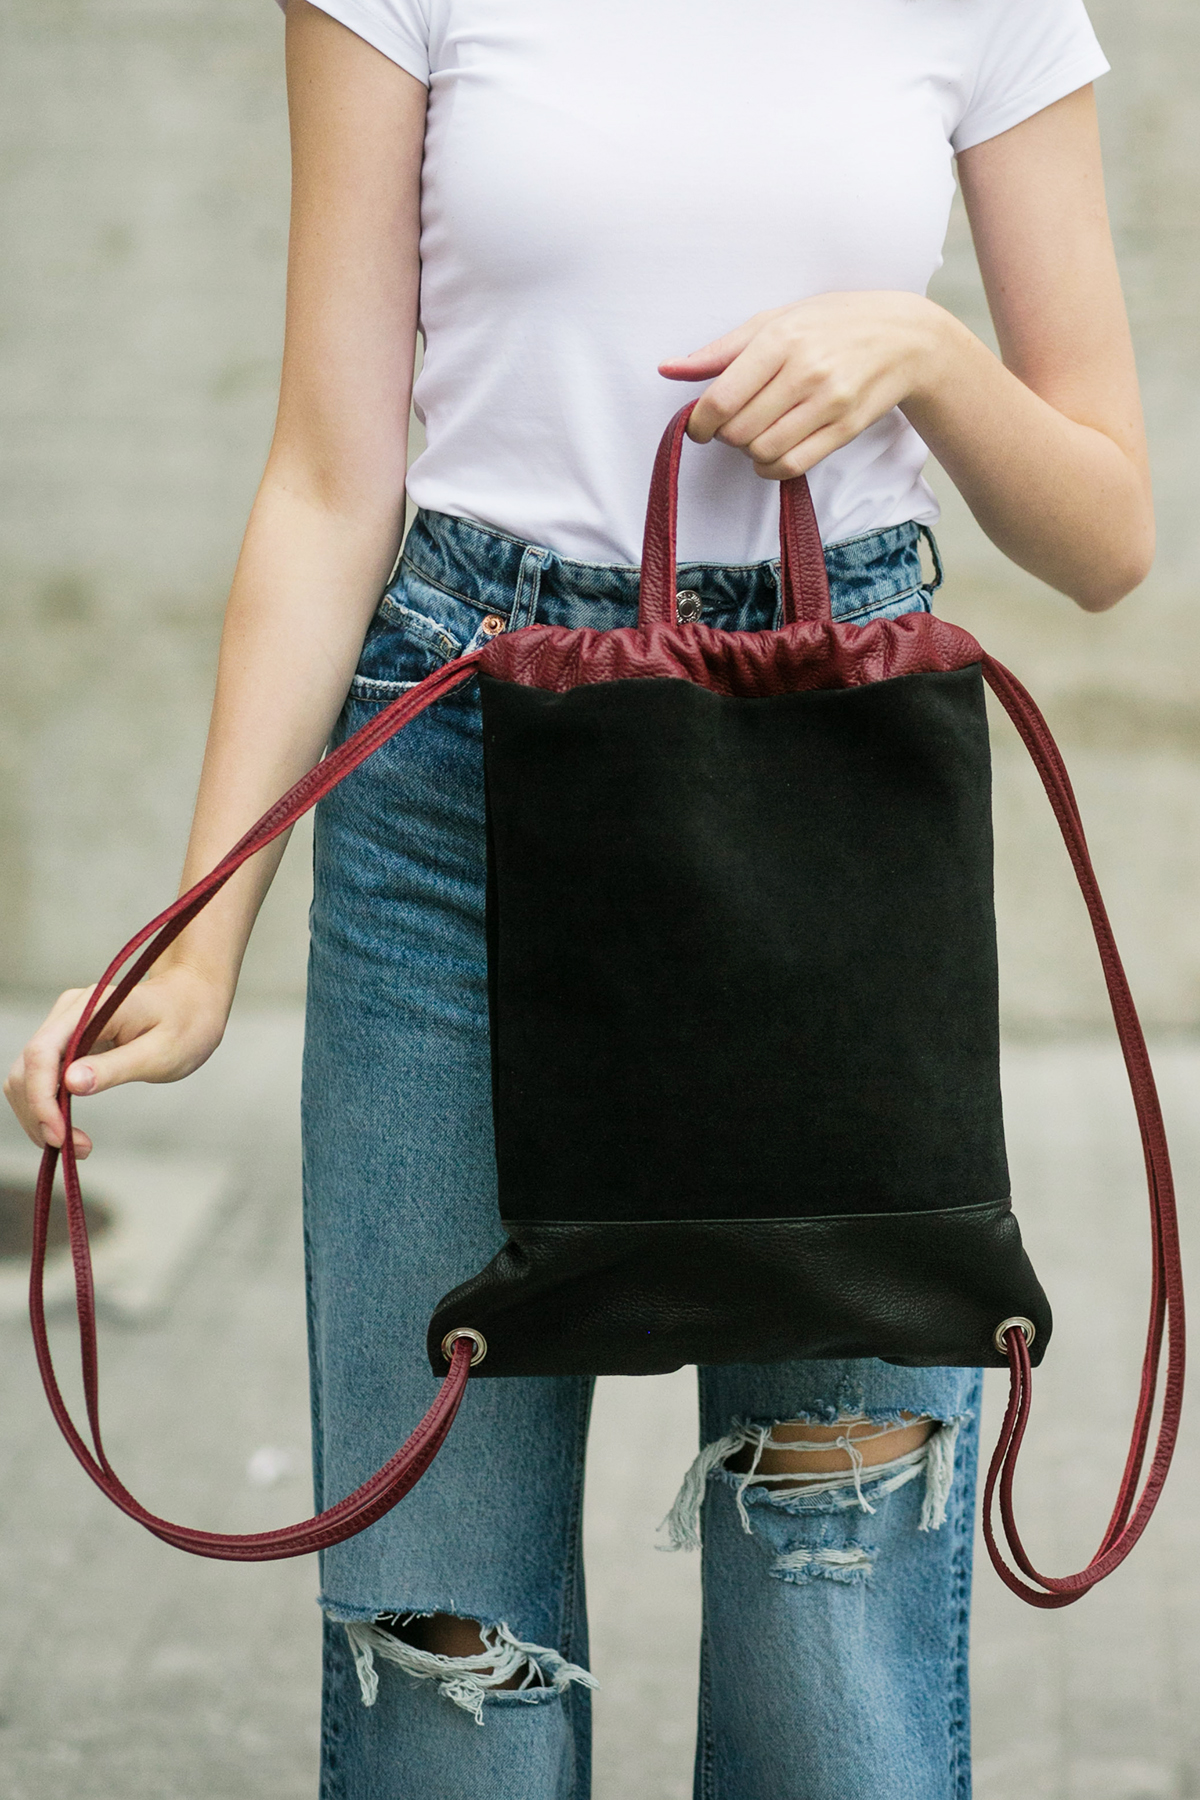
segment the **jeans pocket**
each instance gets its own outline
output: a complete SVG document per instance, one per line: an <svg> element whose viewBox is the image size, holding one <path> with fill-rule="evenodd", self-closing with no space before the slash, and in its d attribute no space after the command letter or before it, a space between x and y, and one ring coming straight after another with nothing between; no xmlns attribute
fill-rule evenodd
<svg viewBox="0 0 1200 1800"><path fill-rule="evenodd" d="M411 565L403 561L394 580L386 590L368 628L350 691L351 699L385 704L473 646L485 615L470 602L449 593L425 579Z"/></svg>

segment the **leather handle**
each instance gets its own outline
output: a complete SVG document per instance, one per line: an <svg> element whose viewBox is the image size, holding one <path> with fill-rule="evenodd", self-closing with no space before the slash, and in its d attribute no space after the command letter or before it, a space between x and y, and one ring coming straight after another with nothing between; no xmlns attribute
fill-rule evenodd
<svg viewBox="0 0 1200 1800"><path fill-rule="evenodd" d="M646 516L639 596L639 626L644 630L656 626L676 626L678 476L687 423L697 401L692 401L678 411L663 434L654 464ZM780 482L780 542L784 624L831 620L830 593L823 548L806 476Z"/></svg>
<svg viewBox="0 0 1200 1800"><path fill-rule="evenodd" d="M465 1338L454 1344L449 1371L427 1413L400 1449L357 1490L313 1519L256 1534L220 1534L177 1525L150 1512L125 1487L108 1461L101 1434L95 1301L89 1243L71 1127L71 1095L60 1082L58 1100L67 1124L63 1150L46 1149L37 1182L30 1290L30 1317L39 1370L50 1407L65 1439L86 1473L116 1506L155 1535L182 1550L205 1557L235 1561L278 1560L324 1549L366 1528L390 1510L422 1476L436 1456L452 1424L465 1389L474 1346ZM309 772L260 819L213 870L132 938L101 977L65 1050L63 1071L93 1044L114 1012L156 959L246 861L287 829L385 742L435 700L473 677L482 653L477 651L446 665L403 694ZM75 1425L58 1384L47 1333L43 1289L49 1213L60 1154L75 1280L81 1367L90 1446ZM119 974L131 957L137 959L124 975Z"/></svg>
<svg viewBox="0 0 1200 1800"><path fill-rule="evenodd" d="M1039 1608L1057 1608L1075 1602L1122 1563L1141 1536L1160 1497L1172 1459L1180 1422L1185 1366L1184 1292L1176 1207L1167 1141L1148 1051L1092 864L1070 779L1044 717L1023 685L1003 666L985 654L982 661L984 676L1016 727L1030 753L1054 811L1090 917L1134 1101L1143 1148L1149 1198L1152 1250L1151 1302L1138 1403L1118 1497L1098 1551L1082 1571L1065 1577L1046 1576L1033 1566L1020 1537L1014 1517L1013 1477L1030 1410L1031 1366L1024 1334L1014 1327L1004 1336L1010 1369L1010 1400L984 1488L983 1523L989 1555L1003 1582L1022 1599ZM1137 1490L1147 1450L1158 1386L1164 1331L1167 1335L1167 1366L1155 1453L1139 1498ZM993 1513L998 1492L1003 1536L1020 1575L1006 1563L994 1532Z"/></svg>

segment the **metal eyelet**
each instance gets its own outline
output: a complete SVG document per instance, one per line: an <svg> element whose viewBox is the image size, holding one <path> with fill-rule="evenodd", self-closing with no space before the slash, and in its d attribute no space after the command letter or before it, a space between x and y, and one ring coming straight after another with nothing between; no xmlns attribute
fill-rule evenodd
<svg viewBox="0 0 1200 1800"><path fill-rule="evenodd" d="M1036 1335L1036 1327L1027 1317L1016 1315L1005 1319L997 1327L993 1335L994 1346L1000 1355L1007 1357L1006 1333L1015 1326L1021 1330L1025 1338L1027 1346L1031 1346Z"/></svg>
<svg viewBox="0 0 1200 1800"><path fill-rule="evenodd" d="M452 1329L444 1337L441 1344L442 1353L447 1362L451 1362L455 1341L468 1338L475 1344L475 1350L469 1363L472 1368L481 1363L487 1355L488 1347L486 1339L477 1329L464 1327Z"/></svg>
<svg viewBox="0 0 1200 1800"><path fill-rule="evenodd" d="M499 615L493 613L486 616L482 622L481 629L485 637L493 638L503 632L506 627L506 621Z"/></svg>

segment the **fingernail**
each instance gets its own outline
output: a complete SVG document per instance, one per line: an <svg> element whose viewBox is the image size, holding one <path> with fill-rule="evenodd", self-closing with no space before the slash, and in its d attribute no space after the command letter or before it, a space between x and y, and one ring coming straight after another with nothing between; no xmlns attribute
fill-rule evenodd
<svg viewBox="0 0 1200 1800"><path fill-rule="evenodd" d="M94 1088L95 1082L94 1070L86 1065L74 1065L68 1073L68 1084L74 1092L82 1094L88 1093Z"/></svg>

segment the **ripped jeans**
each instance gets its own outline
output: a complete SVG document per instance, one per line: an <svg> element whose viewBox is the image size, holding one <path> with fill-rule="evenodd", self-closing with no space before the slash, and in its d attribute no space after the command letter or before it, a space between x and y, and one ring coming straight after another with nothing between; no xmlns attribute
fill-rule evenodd
<svg viewBox="0 0 1200 1800"><path fill-rule="evenodd" d="M967 1655L978 1372L859 1362L701 1369L702 1456L684 1478L667 1534L681 1548L703 1540L704 1632L696 1800L966 1800L970 1790ZM425 1324L438 1298L487 1262L501 1244L491 1135L485 932L485 842L479 709L470 686L423 714L320 804L317 819L304 1089L304 1163L316 1502L331 1505L394 1451L436 1391L424 1354ZM580 1378L473 1380L446 1448L412 1494L368 1531L323 1555L321 1603L326 1619L321 1795L331 1800L588 1800L589 1686L580 1522L590 1383ZM613 628L636 620L637 570L577 563L459 519L421 514L370 628L335 742L357 728L406 686L497 632L532 622ZM907 1416L936 1421L927 1442L893 1462L860 1469L852 1445L836 1478L772 1478L759 1469L773 1423L864 1418L886 1426ZM901 525L827 549L835 617L859 621L929 608L914 525ZM777 566L684 565L678 576L707 623L726 629L767 629L779 620ZM405 1622L435 1613L480 1622L483 1654L440 1656L405 1639Z"/></svg>

